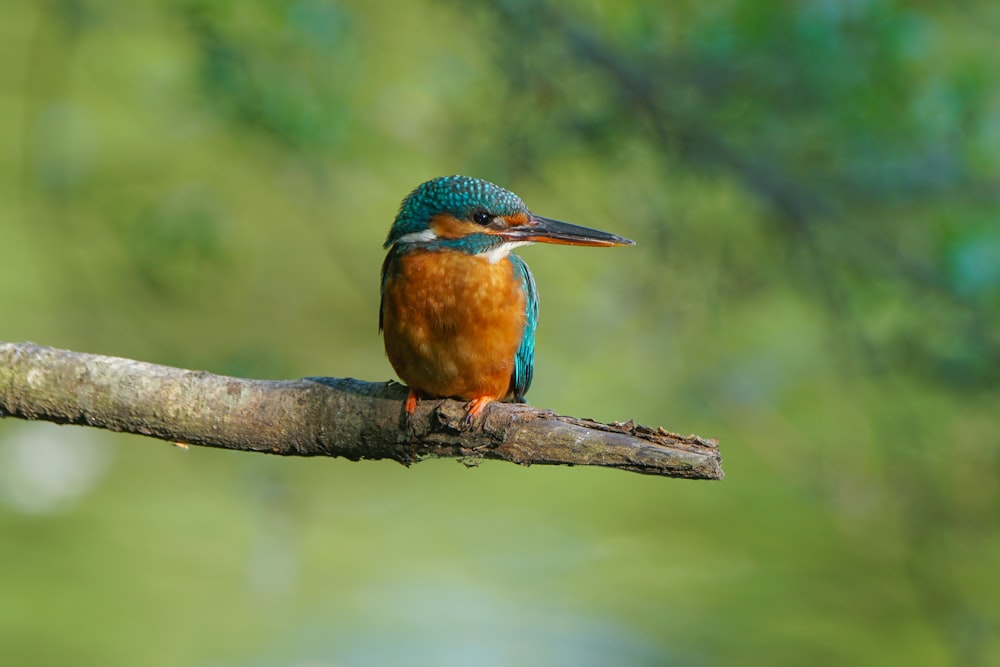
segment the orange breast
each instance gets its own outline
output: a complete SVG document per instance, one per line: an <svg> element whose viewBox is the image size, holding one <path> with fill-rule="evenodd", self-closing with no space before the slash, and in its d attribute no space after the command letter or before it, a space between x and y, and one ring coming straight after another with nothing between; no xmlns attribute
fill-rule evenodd
<svg viewBox="0 0 1000 667"><path fill-rule="evenodd" d="M525 296L507 258L492 265L485 259L454 251L412 251L400 256L389 268L383 293L383 325L386 353L395 371L406 384L428 396L453 397L468 400L482 396L507 397L514 368L515 355L524 332L526 312Z"/></svg>

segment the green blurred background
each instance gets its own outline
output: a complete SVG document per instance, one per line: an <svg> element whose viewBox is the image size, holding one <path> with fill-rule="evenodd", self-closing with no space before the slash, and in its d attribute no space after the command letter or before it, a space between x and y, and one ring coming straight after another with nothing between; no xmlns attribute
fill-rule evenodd
<svg viewBox="0 0 1000 667"><path fill-rule="evenodd" d="M524 249L543 297L532 403L567 414L644 423L721 438L727 478L716 483L659 479L613 471L425 462L409 470L390 462L298 460L169 446L149 439L9 420L0 423L0 665L374 666L379 665L1000 665L1000 6L990 0L948 3L857 0L674 2L456 2L6 0L0 30L0 340L38 343L248 377L350 376L379 381L392 377L377 331L379 247L402 197L422 180L455 172L487 178L518 192L537 213L634 237L636 248L605 250L540 247Z"/></svg>

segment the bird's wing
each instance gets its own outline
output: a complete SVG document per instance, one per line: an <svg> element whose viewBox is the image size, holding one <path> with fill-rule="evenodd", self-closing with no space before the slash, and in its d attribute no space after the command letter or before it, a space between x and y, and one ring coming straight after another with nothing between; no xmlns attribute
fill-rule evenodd
<svg viewBox="0 0 1000 667"><path fill-rule="evenodd" d="M522 403L532 381L534 360L535 331L537 327L538 315L538 299L536 287L533 277L526 263L516 254L510 253L509 259L513 265L516 279L518 277L525 294L526 317L524 333L516 353L514 369L511 384L515 399Z"/></svg>
<svg viewBox="0 0 1000 667"><path fill-rule="evenodd" d="M383 329L384 317L384 296L386 284L391 265L397 254L397 247L393 246L387 253L381 268L380 289L379 324L379 332L381 333Z"/></svg>

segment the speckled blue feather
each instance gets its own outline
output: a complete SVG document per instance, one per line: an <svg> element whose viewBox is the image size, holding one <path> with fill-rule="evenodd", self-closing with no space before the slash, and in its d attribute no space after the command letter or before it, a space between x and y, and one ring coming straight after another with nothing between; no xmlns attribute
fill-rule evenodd
<svg viewBox="0 0 1000 667"><path fill-rule="evenodd" d="M533 277L524 260L514 254L510 254L508 258L514 266L515 274L519 279L526 298L526 309L525 332L517 351L515 359L515 366L512 381L512 387L515 398L518 402L525 402L524 397L531 385L533 374L535 335L538 320L539 304L536 287Z"/></svg>

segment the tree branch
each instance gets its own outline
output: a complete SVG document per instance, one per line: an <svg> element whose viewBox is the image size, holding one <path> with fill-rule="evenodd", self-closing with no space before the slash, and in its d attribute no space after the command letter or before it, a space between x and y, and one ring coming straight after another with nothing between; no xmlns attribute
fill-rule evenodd
<svg viewBox="0 0 1000 667"><path fill-rule="evenodd" d="M74 352L24 343L0 343L0 415L134 433L179 443L292 456L338 456L350 459L392 459L407 465L429 457L458 457L467 465L476 465L482 459L498 459L523 464L595 465L671 477L721 480L723 475L717 441L696 436L683 436L626 422L609 424L559 415L520 404L492 404L472 427L464 427L465 404L451 400L421 400L411 429L401 428L402 405L407 391L399 384L330 378L272 381L241 379L111 357Z"/></svg>

